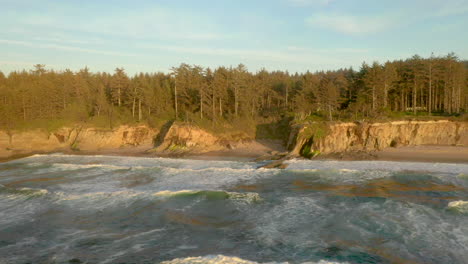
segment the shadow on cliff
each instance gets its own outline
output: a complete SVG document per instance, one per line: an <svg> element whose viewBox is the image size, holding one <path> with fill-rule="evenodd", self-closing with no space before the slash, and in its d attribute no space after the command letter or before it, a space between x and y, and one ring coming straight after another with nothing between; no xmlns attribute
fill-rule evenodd
<svg viewBox="0 0 468 264"><path fill-rule="evenodd" d="M269 123L259 124L256 127L256 131L255 140L267 148L278 151L282 152L287 151L286 147L291 130L290 126L291 118L283 118L281 120Z"/></svg>
<svg viewBox="0 0 468 264"><path fill-rule="evenodd" d="M167 134L174 123L176 121L172 120L167 122L161 127L160 131L153 140L153 146L156 148L162 145Z"/></svg>
<svg viewBox="0 0 468 264"><path fill-rule="evenodd" d="M273 140L282 140L285 144L290 132L290 126L291 118L284 118L278 121L269 123L259 124L256 127L256 132L255 139L258 140L264 140L268 139Z"/></svg>

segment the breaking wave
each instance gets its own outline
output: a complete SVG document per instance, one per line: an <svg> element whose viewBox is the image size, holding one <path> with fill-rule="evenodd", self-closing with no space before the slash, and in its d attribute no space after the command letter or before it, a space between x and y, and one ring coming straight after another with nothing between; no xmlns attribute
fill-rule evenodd
<svg viewBox="0 0 468 264"><path fill-rule="evenodd" d="M160 197L181 198L185 198L202 197L209 200L223 200L225 199L238 200L250 202L259 202L262 200L259 194L250 192L242 193L237 192L217 191L195 191L189 190L173 191L169 191L162 191L152 194L155 196Z"/></svg>
<svg viewBox="0 0 468 264"><path fill-rule="evenodd" d="M236 257L232 257L221 255L207 255L209 256L197 257L179 258L168 261L161 262L161 264L202 264L200 263L209 264L260 264L257 262L249 261ZM317 262L303 262L303 264L345 264L348 262L332 262L321 260ZM289 262L267 262L270 264L283 263L285 264Z"/></svg>
<svg viewBox="0 0 468 264"><path fill-rule="evenodd" d="M468 212L468 164L419 163L367 161L330 161L290 160L288 169L257 169L264 163L224 161L106 156L79 156L54 154L39 155L0 164L0 262L13 263L93 263L220 263L354 263L465 263L468 256L466 216Z"/></svg>
<svg viewBox="0 0 468 264"><path fill-rule="evenodd" d="M448 204L447 208L451 210L459 212L464 214L468 214L468 201L464 201L461 200L457 201L453 201Z"/></svg>
<svg viewBox="0 0 468 264"><path fill-rule="evenodd" d="M39 189L23 187L24 188L11 188L0 185L0 193L5 193L7 198L28 197L26 198L38 197L43 196L49 194L49 191L45 189Z"/></svg>

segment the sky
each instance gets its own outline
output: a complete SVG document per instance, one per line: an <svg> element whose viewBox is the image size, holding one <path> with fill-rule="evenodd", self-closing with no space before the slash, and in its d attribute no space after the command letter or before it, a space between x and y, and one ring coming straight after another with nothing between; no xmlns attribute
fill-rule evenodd
<svg viewBox="0 0 468 264"><path fill-rule="evenodd" d="M358 69L364 61L369 63L408 58L416 54L427 58L433 53L437 56L454 52L462 59L468 59L468 0L196 0L135 0L131 1L111 0L0 0L0 71L7 73L18 70L31 69L34 64L45 64L47 69L62 70L68 69L75 70L87 67L94 72L113 72L116 67L123 67L129 75L141 72L169 72L172 67L185 63L214 68L220 66L236 66L242 62L252 73L261 69L297 72L331 70L347 67Z"/></svg>

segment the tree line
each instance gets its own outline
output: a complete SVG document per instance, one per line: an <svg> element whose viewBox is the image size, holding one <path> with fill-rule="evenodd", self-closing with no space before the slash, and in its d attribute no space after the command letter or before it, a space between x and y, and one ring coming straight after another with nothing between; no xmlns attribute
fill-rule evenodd
<svg viewBox="0 0 468 264"><path fill-rule="evenodd" d="M351 119L389 115L399 112L434 114L458 114L468 111L468 63L459 59L452 53L445 56L423 58L416 55L408 59L369 64L363 63L359 70L348 68L331 71L322 71L291 74L283 71L268 71L263 69L255 73L249 72L242 63L236 67L221 67L214 69L185 64L172 68L169 73L140 73L129 77L122 68L117 68L114 73L91 73L87 67L76 72L68 70L58 72L46 69L44 65L35 65L34 70L10 72L7 77L0 71L0 126L9 129L38 120L60 120L72 122L99 121L110 127L117 123L152 122L156 120L178 119L183 120L207 120L216 123L237 119L252 119L279 118L287 113L305 116L314 115L330 120Z"/></svg>

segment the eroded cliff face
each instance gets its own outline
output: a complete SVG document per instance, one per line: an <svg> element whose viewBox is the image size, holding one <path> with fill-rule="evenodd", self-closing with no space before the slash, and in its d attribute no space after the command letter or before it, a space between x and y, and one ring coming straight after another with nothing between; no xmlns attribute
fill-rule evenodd
<svg viewBox="0 0 468 264"><path fill-rule="evenodd" d="M130 127L128 126L121 126L112 130L106 130L94 128L84 128L80 127L66 128L62 128L52 133L42 130L20 131L13 131L9 133L0 130L0 158L36 152L45 152L69 150L98 151L140 146L147 146L149 150L153 145L153 140L158 131L145 126Z"/></svg>
<svg viewBox="0 0 468 264"><path fill-rule="evenodd" d="M456 122L443 120L441 121L400 121L380 123L330 123L320 128L325 130L322 136L316 136L312 135L310 127L298 125L292 128L292 132L289 140L288 147L294 155L298 155L303 154L305 148L309 152L321 153L324 154L341 152L362 151L370 151L381 150L388 147L392 147L418 145L455 145L468 146L468 122Z"/></svg>
<svg viewBox="0 0 468 264"><path fill-rule="evenodd" d="M230 149L241 145L252 140L245 134L220 135L215 135L198 127L186 124L173 123L165 129L163 129L156 139L156 146L155 151L160 152L205 152Z"/></svg>
<svg viewBox="0 0 468 264"><path fill-rule="evenodd" d="M194 126L180 123L173 123L160 131L144 126L131 127L127 126L122 126L112 130L76 127L63 128L51 133L41 130L0 132L0 158L37 152L47 152L77 150L91 152L122 150L132 151L137 149L141 152L155 148L154 152L173 154L191 152L197 153L247 147L254 139L243 133L224 135L216 135ZM301 155L308 156L318 153L324 154L344 152L381 150L388 147L393 147L413 145L455 145L468 146L468 122L438 121L399 121L382 123L318 123L307 126L297 125L291 127L291 132L288 142L288 147L292 155Z"/></svg>

